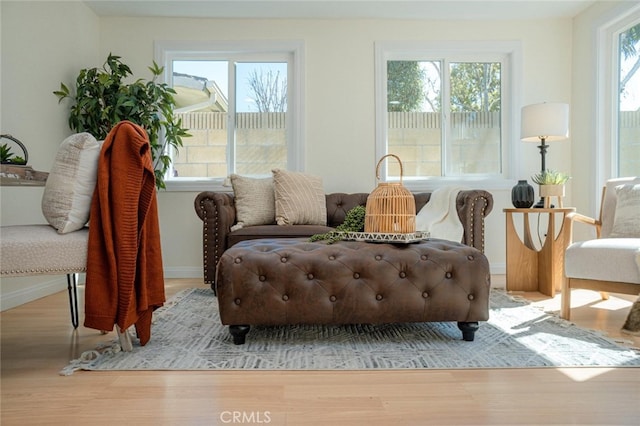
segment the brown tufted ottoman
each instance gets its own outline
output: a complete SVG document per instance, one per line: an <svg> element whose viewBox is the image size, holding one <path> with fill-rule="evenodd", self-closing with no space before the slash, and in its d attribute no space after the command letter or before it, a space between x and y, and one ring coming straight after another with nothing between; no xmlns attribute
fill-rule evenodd
<svg viewBox="0 0 640 426"><path fill-rule="evenodd" d="M473 341L478 322L487 320L489 312L488 302L490 287L489 264L484 254L475 248L454 242L434 239L410 244L386 244L345 241L330 244L308 242L304 239L285 239L280 238L243 241L226 250L219 262L216 288L222 324L228 325L235 344L243 344L251 325L337 324L380 324L384 323L457 321L465 341Z"/></svg>

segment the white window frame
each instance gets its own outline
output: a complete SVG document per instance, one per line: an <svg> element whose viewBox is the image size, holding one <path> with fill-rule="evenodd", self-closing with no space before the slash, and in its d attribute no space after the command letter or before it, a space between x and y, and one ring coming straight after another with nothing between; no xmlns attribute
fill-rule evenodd
<svg viewBox="0 0 640 426"><path fill-rule="evenodd" d="M502 157L501 173L495 174L460 176L450 177L444 176L430 177L402 182L412 191L432 190L445 185L468 185L473 182L474 187L485 189L506 189L511 188L520 170L520 143L518 131L520 124L519 110L522 82L522 49L520 41L441 41L437 42L425 41L380 41L375 43L376 143L376 159L387 154L387 60L427 60L445 59L449 62L457 61L502 62L501 74L502 84L501 105L502 117L501 121ZM386 176L386 169L381 168L381 176ZM446 143L443 149L449 149Z"/></svg>
<svg viewBox="0 0 640 426"><path fill-rule="evenodd" d="M594 173L591 187L596 189L592 197L591 211L598 211L601 194L601 188L606 180L619 175L618 148L618 83L619 65L618 61L619 47L619 35L630 27L640 19L640 4L631 5L623 4L613 10L596 23L596 39L597 87L595 133L596 137L594 141L592 160Z"/></svg>
<svg viewBox="0 0 640 426"><path fill-rule="evenodd" d="M161 66L165 67L163 75L165 83L171 84L173 71L172 66L174 60L199 60L208 59L215 60L220 59L225 55L238 59L252 61L262 59L271 60L273 55L285 55L290 57L288 69L288 80L287 135L287 169L293 171L304 171L305 158L304 103L305 96L304 89L304 43L300 41L155 41L155 61ZM225 184L225 178L189 177L177 177L167 176L165 182L167 191L229 191L231 187ZM230 106L228 120L230 132L232 133L234 120L232 105L235 101L230 92L229 99ZM227 161L233 158L233 149L229 149ZM229 81L230 86L235 87L233 81ZM234 77L231 72L230 80Z"/></svg>

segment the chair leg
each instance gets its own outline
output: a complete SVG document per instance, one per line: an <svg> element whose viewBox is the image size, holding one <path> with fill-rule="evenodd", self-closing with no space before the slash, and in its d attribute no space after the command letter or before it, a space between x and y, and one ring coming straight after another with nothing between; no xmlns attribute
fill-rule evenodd
<svg viewBox="0 0 640 426"><path fill-rule="evenodd" d="M561 312L560 317L567 320L570 320L571 300L571 289L569 281L569 278L564 277L562 282L561 297Z"/></svg>
<svg viewBox="0 0 640 426"><path fill-rule="evenodd" d="M602 300L609 300L609 293L607 292L601 291L600 293Z"/></svg>
<svg viewBox="0 0 640 426"><path fill-rule="evenodd" d="M77 329L79 324L78 301L77 294L77 274L73 273L74 274L67 274L67 279L69 299L70 311L72 324L75 330Z"/></svg>

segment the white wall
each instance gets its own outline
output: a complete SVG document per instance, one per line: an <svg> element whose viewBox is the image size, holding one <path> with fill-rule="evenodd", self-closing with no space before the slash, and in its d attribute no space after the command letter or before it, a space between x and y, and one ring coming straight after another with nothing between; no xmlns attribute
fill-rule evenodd
<svg viewBox="0 0 640 426"><path fill-rule="evenodd" d="M523 45L523 78L522 105L544 101L570 102L573 109L582 104L588 84L572 85L576 58L571 49L589 50L590 39L576 38L571 19L501 22L390 20L238 20L96 17L80 2L2 3L2 132L11 133L23 140L30 149L31 163L37 169L48 170L58 144L68 134L66 110L51 93L62 81L71 84L80 68L101 65L109 52L121 55L138 77L150 78L147 67L154 58L154 40L303 40L305 45L306 87L306 171L323 176L327 192L370 192L375 186L374 42L385 40L516 40ZM194 211L195 192L160 192L159 203L164 262L167 276L201 276L202 258L201 224ZM488 188L494 195L495 205L486 225L486 251L494 272L504 273L505 257L503 208L510 207L510 189ZM2 225L43 220L39 212L40 189L2 188ZM521 162L516 169L521 173L512 180L528 178L540 169L540 159L537 145L514 140L505 142L519 145ZM571 162L582 157L572 154L573 139L549 147L548 167L577 173ZM585 204L583 192L572 189L578 179L574 179L568 189L566 205ZM578 117L574 113L572 134L575 135ZM7 287L3 279L1 291L5 297Z"/></svg>
<svg viewBox="0 0 640 426"><path fill-rule="evenodd" d="M519 40L523 47L523 104L545 101L571 102L571 20L563 19L543 21L491 22L455 21L449 22L429 22L414 20L235 20L140 18L102 18L102 54L116 52L137 71L143 73L153 57L154 40L250 40L254 39L303 40L305 47L306 110L306 171L323 176L326 191L369 192L376 186L375 175L374 42L385 40ZM197 194L161 193L161 204L175 207L171 212L161 211L162 232L175 232L180 225L184 237L179 252L165 244L166 267L199 267L201 263L200 230L190 202ZM505 259L503 207L510 207L510 184L499 188L486 188L494 194L496 204L487 221L487 254L496 272L504 272ZM514 178L528 178L540 168L540 157L535 143L519 146L523 161L519 168L523 174ZM570 170L571 141L552 146L548 158L549 167ZM569 188L567 203L571 203L571 192ZM517 139L506 143L521 144ZM183 259L179 264L175 255Z"/></svg>
<svg viewBox="0 0 640 426"><path fill-rule="evenodd" d="M600 98L598 94L599 79L603 69L598 62L598 53L595 47L598 42L598 32L600 28L633 8L637 9L638 3L629 1L597 3L574 19L573 28L573 39L585 41L581 43L575 43L572 52L573 72L572 89L572 116L571 129L575 143L572 152L573 191L581 197L575 197L574 205L578 211L593 217L598 217L601 199L601 191L606 179L611 177L603 170L598 173L596 166L598 162L605 163L608 159L597 157L598 145L607 141L608 135L606 129L598 125L598 109L604 111L604 98ZM595 237L593 227L576 225L574 239L581 240Z"/></svg>
<svg viewBox="0 0 640 426"><path fill-rule="evenodd" d="M36 170L49 171L59 144L71 133L67 124L68 108L58 104L58 99L51 93L59 88L61 81L69 82L74 79L79 69L98 64L97 47L99 43L99 18L81 2L13 2L1 1L0 5L1 11L1 84L2 88L0 130L1 134L10 134L22 141L26 146L29 154L29 164ZM46 223L42 215L40 204L43 187L0 187L0 224L5 225L32 223ZM42 277L10 278L2 279L0 284L1 308L5 309L51 293L67 287L65 277L46 276ZM3 138L2 143L11 142Z"/></svg>

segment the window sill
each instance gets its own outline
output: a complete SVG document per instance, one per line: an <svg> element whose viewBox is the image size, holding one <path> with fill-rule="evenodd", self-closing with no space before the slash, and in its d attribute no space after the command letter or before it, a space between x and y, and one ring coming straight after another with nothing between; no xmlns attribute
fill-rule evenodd
<svg viewBox="0 0 640 426"><path fill-rule="evenodd" d="M403 185L412 192L432 192L436 189L448 186L456 186L471 189L480 189L488 191L495 190L510 190L517 182L518 180L498 178L474 178L469 177L465 178L435 178L424 180L418 180L414 181L403 179Z"/></svg>
<svg viewBox="0 0 640 426"><path fill-rule="evenodd" d="M472 189L481 189L489 191L494 190L510 190L518 181L513 179L491 178L433 178L425 180L403 180L403 185L412 192L432 192L436 189L448 186L457 186ZM230 192L233 190L230 184L225 184L223 179L176 178L165 181L167 192L200 192L204 191L225 192ZM397 180L389 180L389 182L397 182Z"/></svg>
<svg viewBox="0 0 640 426"><path fill-rule="evenodd" d="M223 179L195 178L175 178L173 179L165 180L166 189L163 191L172 192L201 192L205 191L226 192L232 191L231 185L225 186Z"/></svg>

